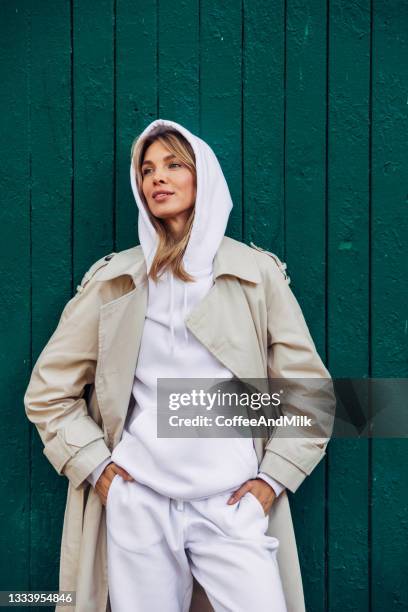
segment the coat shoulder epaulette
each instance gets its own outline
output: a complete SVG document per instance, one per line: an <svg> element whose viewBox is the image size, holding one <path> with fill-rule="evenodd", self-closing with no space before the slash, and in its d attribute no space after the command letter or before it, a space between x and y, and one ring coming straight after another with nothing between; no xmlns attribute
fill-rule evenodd
<svg viewBox="0 0 408 612"><path fill-rule="evenodd" d="M97 272L97 271L106 266L116 253L114 252L103 257L94 263L88 270L83 277L80 284L77 287L77 292L82 292L84 288L89 281Z"/></svg>
<svg viewBox="0 0 408 612"><path fill-rule="evenodd" d="M256 245L252 242L250 242L250 246L255 249L268 255L273 259L289 285L290 283L290 278L287 273L286 271L287 267L286 263L281 261L279 257L276 254L266 250Z"/></svg>

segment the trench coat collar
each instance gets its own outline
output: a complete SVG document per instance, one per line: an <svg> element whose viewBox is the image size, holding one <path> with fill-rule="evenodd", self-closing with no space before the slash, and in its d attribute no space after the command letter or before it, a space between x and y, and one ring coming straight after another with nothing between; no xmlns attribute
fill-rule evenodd
<svg viewBox="0 0 408 612"><path fill-rule="evenodd" d="M261 282L261 277L260 272L250 248L243 243L228 237L224 235L214 259L214 280L218 277L224 275L231 275L236 277L256 284ZM136 286L147 278L146 274L147 270L143 253L140 245L116 254L103 269L98 276L98 281L110 280L123 275L131 275Z"/></svg>

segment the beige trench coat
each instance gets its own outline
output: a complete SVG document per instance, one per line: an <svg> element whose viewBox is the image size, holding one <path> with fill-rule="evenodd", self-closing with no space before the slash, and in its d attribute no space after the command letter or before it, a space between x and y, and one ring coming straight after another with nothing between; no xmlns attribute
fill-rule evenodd
<svg viewBox="0 0 408 612"><path fill-rule="evenodd" d="M27 417L36 427L44 445L44 454L59 474L69 479L61 545L59 589L76 591L76 612L110 612L108 593L105 508L86 478L120 441L126 415L133 405L132 387L147 304L146 268L141 247L137 246L97 261L85 275L74 296L64 308L58 326L36 362L24 399ZM214 261L214 286L187 318L186 324L191 333L226 367L241 379L271 377L330 377L317 352L299 307L276 256L224 236ZM323 457L330 433L317 425L314 439L253 438L260 468L294 493ZM283 491L271 507L267 534L279 538L278 561L289 612L303 612L305 607L296 543L287 493ZM212 610L204 591L195 580L191 612Z"/></svg>

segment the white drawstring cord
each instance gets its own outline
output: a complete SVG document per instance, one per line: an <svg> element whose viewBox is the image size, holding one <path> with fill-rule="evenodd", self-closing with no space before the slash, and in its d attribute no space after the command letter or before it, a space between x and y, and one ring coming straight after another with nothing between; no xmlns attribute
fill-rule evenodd
<svg viewBox="0 0 408 612"><path fill-rule="evenodd" d="M173 274L169 271L170 277L170 320L171 342L171 354L174 354L175 346L175 340L174 323L173 319L174 305L174 295L173 278Z"/></svg>
<svg viewBox="0 0 408 612"><path fill-rule="evenodd" d="M185 322L185 320L187 316L187 283L184 283L184 291L183 312L183 316L184 332L184 336L187 344L189 343L188 332Z"/></svg>
<svg viewBox="0 0 408 612"><path fill-rule="evenodd" d="M171 354L173 355L175 351L175 339L174 316L174 279L173 274L169 271L170 279L170 321L171 343ZM188 329L185 324L185 320L187 316L187 283L184 283L183 298L183 313L184 335L185 341L188 346L189 343Z"/></svg>

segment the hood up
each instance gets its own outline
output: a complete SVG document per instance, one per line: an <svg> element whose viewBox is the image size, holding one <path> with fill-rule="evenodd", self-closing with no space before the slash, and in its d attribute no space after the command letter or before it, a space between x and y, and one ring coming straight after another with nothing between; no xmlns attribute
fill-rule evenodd
<svg viewBox="0 0 408 612"><path fill-rule="evenodd" d="M173 121L161 119L156 119L146 127L139 136L138 140L142 139L154 128L159 125L167 126L178 130L190 143L194 151L196 162L197 186L195 208L195 215L189 241L183 259L183 264L187 272L197 279L212 275L214 257L224 236L228 220L233 204L227 183L216 155L208 144L181 125ZM138 208L138 229L139 239L144 255L148 272L149 272L158 246L158 238L155 229L150 220L136 184L135 173L131 163L130 172L130 177L132 189ZM167 270L162 276L167 286L162 288L170 294L170 315L168 323L171 336L171 348L173 353L175 347L174 314L174 275ZM182 283L183 287L183 322L187 316L188 306L188 286L192 284L177 280L177 284ZM184 326L184 335L188 344L188 330Z"/></svg>

